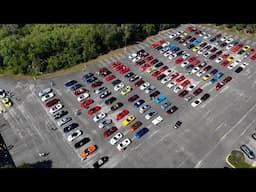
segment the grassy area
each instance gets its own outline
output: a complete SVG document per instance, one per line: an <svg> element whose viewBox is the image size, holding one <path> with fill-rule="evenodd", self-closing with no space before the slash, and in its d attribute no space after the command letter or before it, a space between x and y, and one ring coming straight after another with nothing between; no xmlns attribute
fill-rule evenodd
<svg viewBox="0 0 256 192"><path fill-rule="evenodd" d="M236 168L256 168L254 167L250 164L246 162L244 161L246 160L239 161L235 161L233 157L231 156L233 155L229 155L227 158L227 161Z"/></svg>
<svg viewBox="0 0 256 192"><path fill-rule="evenodd" d="M213 29L217 29L222 31L230 33L234 35L238 35L246 37L253 40L256 40L256 34L254 33L255 34L246 33L246 31L245 30L239 31L234 28L235 27L229 28L228 28L223 25L216 26L215 24L202 24L202 26L208 27Z"/></svg>

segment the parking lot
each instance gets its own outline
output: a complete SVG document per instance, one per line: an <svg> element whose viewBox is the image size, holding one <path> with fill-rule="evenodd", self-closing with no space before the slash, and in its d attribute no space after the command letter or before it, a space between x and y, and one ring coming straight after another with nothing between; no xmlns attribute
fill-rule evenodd
<svg viewBox="0 0 256 192"><path fill-rule="evenodd" d="M1 89L12 90L15 94L13 99L14 105L6 112L1 120L1 131L6 143L15 146L10 152L13 156L14 161L18 164L24 161L29 162L41 161L48 159L52 161L52 167L79 168L91 168L93 163L103 156L109 156L109 161L102 167L109 168L157 168L161 167L176 168L200 168L215 167L220 168L226 166L225 159L232 149L239 148L241 144L246 144L256 153L256 142L250 137L255 130L256 99L255 94L256 81L255 74L255 62L248 57L244 58L236 53L232 54L241 60L240 64L231 70L210 59L187 48L168 36L180 30L184 30L189 35L197 37L221 50L229 51L214 44L205 39L185 30L188 25L183 25L177 29L166 31L129 48L123 52L100 62L82 71L52 79L54 86L47 80L23 81L19 82L1 79ZM133 62L127 57L142 49L150 55L162 62L171 69L185 76L190 82L196 86L188 95L198 88L202 88L203 92L188 102L181 97L165 84L148 73ZM206 81L196 75L191 73L179 64L174 63L179 56L171 60L150 45L161 39L176 45L191 56L196 56L201 63L204 61L213 68L224 74L219 80L211 85ZM68 116L72 117L72 122L79 123L79 127L67 133L62 132L65 126L58 127L51 115L38 95L39 91L50 86L56 98L60 99L64 107L68 112ZM86 114L87 109L81 108L78 101L69 88L65 88L64 84L70 80L76 80L84 86L94 101L88 108L98 105L102 108L92 116ZM166 96L165 100L158 104L151 99L144 91L133 85L138 81L132 82L124 76L129 72L133 72L147 82L156 87L160 94ZM105 99L100 99L98 94L94 93L95 88L91 88L91 84L84 82L83 75L92 72L112 94ZM108 142L118 131L124 135L121 141L127 138L131 139L131 144L122 152ZM98 129L98 123L93 122L93 117L100 112L108 113L106 119L112 119L113 123L106 128ZM132 91L124 96L118 91L114 91L114 86L110 83L119 78L124 84L132 86ZM138 130L145 127L150 131L140 138L136 138L135 134L137 130L133 132L129 131L129 126L138 120L143 123ZM102 77L95 74L101 67L105 67L117 77L109 82ZM132 105L140 99L146 100L144 104L149 104L152 108L142 114ZM116 60L129 67L129 71L122 75L110 66ZM97 145L97 150L82 161L79 153L92 144ZM222 33L222 36L227 36L252 47L256 46L255 42L242 37ZM191 103L198 98L202 97L205 93L209 93L211 97L196 107L192 107ZM221 32L198 25L193 25L208 34L212 37ZM89 137L91 141L78 149L74 148L74 143L85 137ZM67 141L67 136L79 129L84 133L72 142ZM231 76L232 80L217 91L215 86L227 76ZM103 132L114 125L118 130L107 138L103 137ZM122 122L129 115L133 115L137 118L128 126L124 126ZM129 114L117 121L115 116L124 109L128 109ZM233 71L243 62L249 63L239 74ZM118 102L122 102L123 106L115 111L111 111L109 107ZM164 120L157 125L152 125L152 120L160 115ZM150 111L156 111L157 115L153 116L150 120L145 119L145 115ZM117 101L110 105L103 103L112 96L116 97ZM165 101L171 101L172 105L165 110L160 107ZM128 98L136 94L141 98L133 102L128 102ZM179 109L172 114L165 113L173 105ZM183 122L179 129L172 128L178 120ZM38 153L48 151L50 156L39 157ZM76 114L77 109L81 110L81 115ZM51 129L57 126L57 130Z"/></svg>

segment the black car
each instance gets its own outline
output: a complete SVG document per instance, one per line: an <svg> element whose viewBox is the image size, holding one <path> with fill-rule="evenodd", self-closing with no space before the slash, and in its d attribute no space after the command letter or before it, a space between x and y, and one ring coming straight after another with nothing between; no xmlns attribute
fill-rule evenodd
<svg viewBox="0 0 256 192"><path fill-rule="evenodd" d="M91 86L93 88L95 88L102 85L103 83L103 82L99 80L99 81L92 83Z"/></svg>
<svg viewBox="0 0 256 192"><path fill-rule="evenodd" d="M177 56L182 56L180 55L184 54L184 51L179 51L177 54Z"/></svg>
<svg viewBox="0 0 256 192"><path fill-rule="evenodd" d="M78 123L73 123L69 125L68 126L63 128L63 132L66 133L67 133L72 130L76 128L77 126L78 128Z"/></svg>
<svg viewBox="0 0 256 192"><path fill-rule="evenodd" d="M116 97L112 97L108 99L104 102L106 103L104 104L109 105L116 101L118 99Z"/></svg>
<svg viewBox="0 0 256 192"><path fill-rule="evenodd" d="M238 53L239 55L243 55L241 54L245 53L245 51L241 49Z"/></svg>
<svg viewBox="0 0 256 192"><path fill-rule="evenodd" d="M136 75L136 76L131 77L129 80L131 82L133 82L141 78L141 77Z"/></svg>
<svg viewBox="0 0 256 192"><path fill-rule="evenodd" d="M217 56L214 54L210 56L209 59L212 60L216 58Z"/></svg>
<svg viewBox="0 0 256 192"><path fill-rule="evenodd" d="M161 93L157 90L156 91L152 93L149 95L151 99L153 99Z"/></svg>
<svg viewBox="0 0 256 192"><path fill-rule="evenodd" d="M247 156L247 157L251 159L255 159L255 155L251 149L247 146L245 145L241 145L240 148Z"/></svg>
<svg viewBox="0 0 256 192"><path fill-rule="evenodd" d="M190 42L190 43L196 40L196 38L195 37L191 38L188 42Z"/></svg>
<svg viewBox="0 0 256 192"><path fill-rule="evenodd" d="M142 49L138 51L137 52L138 55L145 53L145 51L146 50Z"/></svg>
<svg viewBox="0 0 256 192"><path fill-rule="evenodd" d="M167 112L167 114L171 114L178 110L178 107L177 106L173 106L165 112Z"/></svg>
<svg viewBox="0 0 256 192"><path fill-rule="evenodd" d="M156 64L155 63L154 67L158 68L164 65L162 62L160 62Z"/></svg>
<svg viewBox="0 0 256 192"><path fill-rule="evenodd" d="M117 79L112 82L110 83L114 86L118 84L121 83L121 80Z"/></svg>
<svg viewBox="0 0 256 192"><path fill-rule="evenodd" d="M95 75L92 73L88 73L84 75L83 78L85 80L86 80L91 77Z"/></svg>
<svg viewBox="0 0 256 192"><path fill-rule="evenodd" d="M155 48L157 50L161 50L163 47L161 45Z"/></svg>
<svg viewBox="0 0 256 192"><path fill-rule="evenodd" d="M109 96L110 94L111 96L111 92L108 90L104 92L100 95L101 100L102 99L103 99Z"/></svg>
<svg viewBox="0 0 256 192"><path fill-rule="evenodd" d="M205 94L201 97L202 102L203 101L206 101L210 96L211 95L207 93Z"/></svg>
<svg viewBox="0 0 256 192"><path fill-rule="evenodd" d="M75 148L79 148L84 145L90 141L90 138L86 137L76 143L74 145Z"/></svg>
<svg viewBox="0 0 256 192"><path fill-rule="evenodd" d="M94 169L95 168L99 168L103 165L108 161L109 157L105 156L103 157L102 157L97 161L93 164Z"/></svg>
<svg viewBox="0 0 256 192"><path fill-rule="evenodd" d="M178 36L178 37L175 38L174 41L178 41L182 38Z"/></svg>
<svg viewBox="0 0 256 192"><path fill-rule="evenodd" d="M222 48L226 46L227 44L228 43L224 42L220 44L221 49Z"/></svg>
<svg viewBox="0 0 256 192"><path fill-rule="evenodd" d="M253 133L252 136L253 139L256 140L256 133Z"/></svg>
<svg viewBox="0 0 256 192"><path fill-rule="evenodd" d="M97 80L98 78L94 76L86 80L87 83L91 83Z"/></svg>
<svg viewBox="0 0 256 192"><path fill-rule="evenodd" d="M111 111L114 111L122 107L123 105L123 103L119 102L117 103L115 103L115 104L111 106Z"/></svg>
<svg viewBox="0 0 256 192"><path fill-rule="evenodd" d="M180 49L179 47L175 47L172 51L174 53L178 52Z"/></svg>
<svg viewBox="0 0 256 192"><path fill-rule="evenodd" d="M79 84L76 84L69 89L72 91L74 91L82 87L82 84L78 83Z"/></svg>
<svg viewBox="0 0 256 192"><path fill-rule="evenodd" d="M105 77L109 75L110 73L111 75L111 71L108 70L101 73L102 78L103 77Z"/></svg>
<svg viewBox="0 0 256 192"><path fill-rule="evenodd" d="M186 47L189 49L191 49L196 46L193 44L191 44Z"/></svg>
<svg viewBox="0 0 256 192"><path fill-rule="evenodd" d="M160 74L157 78L157 80L161 80L167 76L164 74Z"/></svg>
<svg viewBox="0 0 256 192"><path fill-rule="evenodd" d="M214 37L209 40L211 42L212 42L216 41L216 37Z"/></svg>
<svg viewBox="0 0 256 192"><path fill-rule="evenodd" d="M235 71L236 73L240 73L243 69L242 67L238 67Z"/></svg>
<svg viewBox="0 0 256 192"><path fill-rule="evenodd" d="M174 126L175 129L178 129L182 124L182 122L181 121L177 121Z"/></svg>
<svg viewBox="0 0 256 192"><path fill-rule="evenodd" d="M55 119L53 120L58 120L59 119L65 115L68 114L68 111L61 110L63 111L60 111L55 114L54 114L53 118Z"/></svg>
<svg viewBox="0 0 256 192"><path fill-rule="evenodd" d="M135 75L133 72L130 72L126 74L125 77L128 78L129 78Z"/></svg>

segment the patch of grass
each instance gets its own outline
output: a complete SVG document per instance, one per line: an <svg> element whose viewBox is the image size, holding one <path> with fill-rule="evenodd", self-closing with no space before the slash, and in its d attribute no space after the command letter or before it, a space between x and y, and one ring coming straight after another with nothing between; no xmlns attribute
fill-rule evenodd
<svg viewBox="0 0 256 192"><path fill-rule="evenodd" d="M232 153L228 155L227 160L228 162L236 168L256 168L254 167L250 164L245 161L245 158L236 159L236 157L232 154L238 153L242 155L242 157L244 157L243 153L240 151L235 150L231 152Z"/></svg>

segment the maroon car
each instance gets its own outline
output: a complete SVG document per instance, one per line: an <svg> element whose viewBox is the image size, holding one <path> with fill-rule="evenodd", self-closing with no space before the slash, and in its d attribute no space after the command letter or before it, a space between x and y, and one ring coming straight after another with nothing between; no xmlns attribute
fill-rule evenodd
<svg viewBox="0 0 256 192"><path fill-rule="evenodd" d="M128 97L128 102L132 102L138 99L140 97L138 95L135 95L131 96L129 99Z"/></svg>

